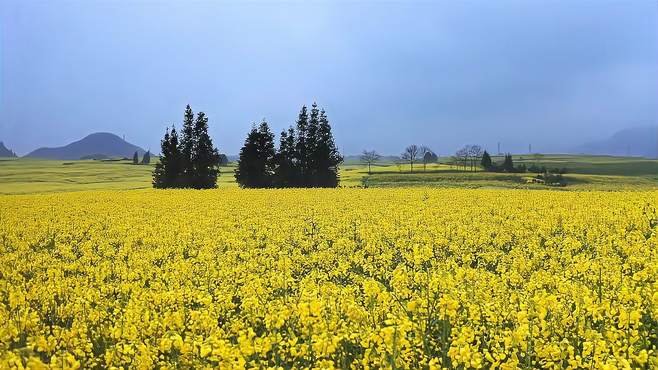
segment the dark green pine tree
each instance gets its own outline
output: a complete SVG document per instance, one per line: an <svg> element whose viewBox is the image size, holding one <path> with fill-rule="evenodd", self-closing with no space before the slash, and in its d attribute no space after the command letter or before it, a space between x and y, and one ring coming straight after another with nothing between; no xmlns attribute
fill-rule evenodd
<svg viewBox="0 0 658 370"><path fill-rule="evenodd" d="M295 161L296 153L295 132L293 127L290 127L287 132L284 129L281 133L279 147L275 157L276 166L274 176L274 185L277 187L293 187L297 182L297 174Z"/></svg>
<svg viewBox="0 0 658 370"><path fill-rule="evenodd" d="M274 136L265 120L263 120L260 125L258 130L259 136L258 146L260 155L259 159L261 163L263 163L262 181L263 187L270 187L274 186L274 175L276 167L276 154L274 140Z"/></svg>
<svg viewBox="0 0 658 370"><path fill-rule="evenodd" d="M235 178L239 185L244 188L264 188L274 186L275 162L274 136L269 129L267 122L264 119L257 129L254 125L246 138L244 145L241 149L238 163L238 167L235 172Z"/></svg>
<svg viewBox="0 0 658 370"><path fill-rule="evenodd" d="M139 152L135 151L133 156L133 160L132 161L134 165L139 164L139 160L138 153Z"/></svg>
<svg viewBox="0 0 658 370"><path fill-rule="evenodd" d="M239 186L243 188L249 188L256 187L257 182L256 178L258 170L256 163L258 154L257 153L258 132L254 124L252 127L246 138L242 148L239 153L238 163L235 172L235 179Z"/></svg>
<svg viewBox="0 0 658 370"><path fill-rule="evenodd" d="M307 186L308 180L308 160L309 156L307 139L308 135L308 118L307 107L304 105L300 111L296 124L295 153L295 171L294 186L304 187Z"/></svg>
<svg viewBox="0 0 658 370"><path fill-rule="evenodd" d="M196 142L194 116L193 112L189 104L188 104L185 109L183 125L181 132L180 145L180 149L182 156L182 161L183 175L182 182L189 187L192 187L194 180L194 166L193 162L195 142Z"/></svg>
<svg viewBox="0 0 658 370"><path fill-rule="evenodd" d="M502 167L503 171L508 172L514 172L514 166L513 162L512 155L508 153L508 154L505 155L503 165L502 163Z"/></svg>
<svg viewBox="0 0 658 370"><path fill-rule="evenodd" d="M337 187L339 182L338 166L342 163L343 158L338 151L335 144L328 119L324 110L321 110L319 117L319 123L317 137L317 145L314 162L317 163L317 177L318 181L317 186L322 187Z"/></svg>
<svg viewBox="0 0 658 370"><path fill-rule="evenodd" d="M307 150L307 155L305 177L304 186L309 187L314 187L319 186L319 176L318 169L319 165L318 160L318 144L319 122L320 112L316 103L314 102L311 109L309 119L307 130L306 144Z"/></svg>
<svg viewBox="0 0 658 370"><path fill-rule="evenodd" d="M183 170L183 161L182 154L179 147L178 135L173 125L171 131L167 130L161 144L161 155L160 160L156 165L153 176L153 186L156 188L170 188L183 187L186 185L182 182Z"/></svg>
<svg viewBox="0 0 658 370"><path fill-rule="evenodd" d="M219 156L219 164L220 166L224 166L228 165L229 161L229 160L226 154L220 153Z"/></svg>
<svg viewBox="0 0 658 370"><path fill-rule="evenodd" d="M141 163L144 164L150 164L150 150L149 150L145 152Z"/></svg>
<svg viewBox="0 0 658 370"><path fill-rule="evenodd" d="M482 156L481 163L481 165L486 171L490 171L493 167L493 165L491 157L487 151L485 150Z"/></svg>
<svg viewBox="0 0 658 370"><path fill-rule="evenodd" d="M208 133L208 119L204 112L199 112L193 127L192 166L191 187L198 189L208 189L215 188L219 174L219 152L213 145L212 140Z"/></svg>

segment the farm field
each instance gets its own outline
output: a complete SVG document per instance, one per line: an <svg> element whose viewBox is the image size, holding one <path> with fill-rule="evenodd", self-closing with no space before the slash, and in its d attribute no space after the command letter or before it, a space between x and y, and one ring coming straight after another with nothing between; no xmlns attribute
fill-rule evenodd
<svg viewBox="0 0 658 370"><path fill-rule="evenodd" d="M88 160L64 161L29 159L0 159L0 194L24 194L89 190L122 190L151 188L151 176L154 164L133 166L131 161L98 161ZM414 173L410 173L408 165L399 166L390 162L382 162L372 166L372 174L368 175L366 165L349 159L340 169L341 187L424 187L495 188L548 189L544 185L528 183L528 179L535 175L530 173L495 173L462 171L444 163L429 164L424 171L421 164L415 164ZM515 164L536 164L550 168L568 168L567 180L568 186L558 190L650 190L658 188L658 160L624 157L557 155L544 155L538 160L530 157L514 156ZM221 168L222 175L218 178L218 188L237 188L233 175L235 162Z"/></svg>
<svg viewBox="0 0 658 370"><path fill-rule="evenodd" d="M242 368L246 367L319 368L657 368L658 331L658 191L578 192L417 188L410 189L164 190L98 191L0 196L0 368L51 366L55 368Z"/></svg>

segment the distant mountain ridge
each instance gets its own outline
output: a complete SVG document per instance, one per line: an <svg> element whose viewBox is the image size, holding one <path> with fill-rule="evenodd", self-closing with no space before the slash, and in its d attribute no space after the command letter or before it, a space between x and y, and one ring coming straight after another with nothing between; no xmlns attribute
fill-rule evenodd
<svg viewBox="0 0 658 370"><path fill-rule="evenodd" d="M132 158L133 154L137 151L139 156L143 156L144 149L128 142L116 135L111 133L99 132L101 133L93 133L80 140L61 147L47 148L46 147L37 149L24 156L34 158L66 160L74 160L88 157L104 156L108 158L115 157L125 157Z"/></svg>
<svg viewBox="0 0 658 370"><path fill-rule="evenodd" d="M642 127L629 128L619 131L608 138L603 140L587 143L577 147L573 151L574 153L581 154L608 155L623 156L639 156L647 158L658 158L658 126L646 126Z"/></svg>
<svg viewBox="0 0 658 370"><path fill-rule="evenodd" d="M2 141L0 141L0 157L16 157L16 154L11 150L6 147Z"/></svg>

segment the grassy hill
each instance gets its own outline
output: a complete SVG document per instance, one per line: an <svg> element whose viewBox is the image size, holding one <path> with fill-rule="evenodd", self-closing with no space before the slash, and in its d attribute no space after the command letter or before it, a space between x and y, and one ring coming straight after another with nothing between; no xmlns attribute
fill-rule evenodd
<svg viewBox="0 0 658 370"><path fill-rule="evenodd" d="M66 161L23 158L0 158L0 194L17 194L105 189L142 189L151 187L151 176L154 165L133 165L131 161L119 160L78 160ZM424 173L421 166L415 166L415 172L410 174L408 165L399 166L390 162L380 162L372 167L373 173L368 175L366 166L354 161L341 166L341 187L412 187L421 186L475 188L503 188L548 189L546 185L529 183L530 173L494 173L461 171L447 164L430 164ZM514 157L515 163L536 164L541 166L567 168L568 172L565 176L569 185L563 188L550 188L561 190L635 190L658 189L658 160L624 157L557 155L546 155L538 159L523 155ZM222 168L218 186L222 188L237 186L233 178L234 162Z"/></svg>

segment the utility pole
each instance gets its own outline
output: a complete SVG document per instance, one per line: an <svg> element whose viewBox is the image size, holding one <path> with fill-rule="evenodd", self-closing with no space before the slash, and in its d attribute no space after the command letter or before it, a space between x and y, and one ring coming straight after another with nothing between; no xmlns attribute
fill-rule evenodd
<svg viewBox="0 0 658 370"><path fill-rule="evenodd" d="M500 147L500 142L498 142L497 145L498 148L497 153L499 155L501 154Z"/></svg>

